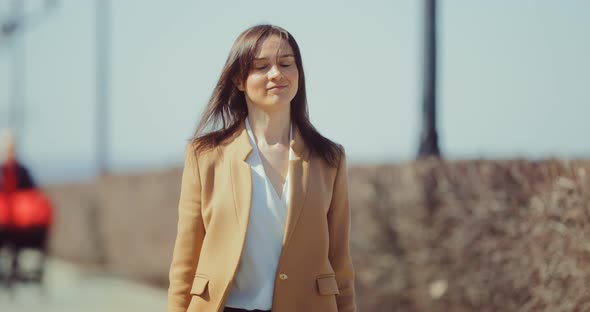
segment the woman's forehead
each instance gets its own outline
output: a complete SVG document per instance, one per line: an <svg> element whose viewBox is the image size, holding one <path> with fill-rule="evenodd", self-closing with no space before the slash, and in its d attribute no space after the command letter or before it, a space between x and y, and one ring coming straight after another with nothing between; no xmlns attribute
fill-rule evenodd
<svg viewBox="0 0 590 312"><path fill-rule="evenodd" d="M260 45L255 55L256 59L270 58L274 57L293 56L294 54L293 50L290 45L288 41L283 38L281 38L277 35L272 35L264 40Z"/></svg>

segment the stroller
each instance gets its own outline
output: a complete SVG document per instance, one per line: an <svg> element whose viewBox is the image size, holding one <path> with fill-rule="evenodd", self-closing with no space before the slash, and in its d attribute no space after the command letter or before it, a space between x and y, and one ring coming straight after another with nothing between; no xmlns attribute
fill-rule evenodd
<svg viewBox="0 0 590 312"><path fill-rule="evenodd" d="M45 262L48 251L47 244L49 231L53 215L52 204L41 190L34 188L25 190L20 190L10 194L0 193L0 280L5 287L12 288L16 282L34 282L42 286L45 269ZM38 253L38 259L34 268L25 271L21 265L21 257L25 249L32 249Z"/></svg>

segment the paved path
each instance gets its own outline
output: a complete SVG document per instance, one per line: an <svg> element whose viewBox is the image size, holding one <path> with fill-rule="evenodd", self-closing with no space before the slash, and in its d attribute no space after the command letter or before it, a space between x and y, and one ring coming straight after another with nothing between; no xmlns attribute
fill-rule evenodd
<svg viewBox="0 0 590 312"><path fill-rule="evenodd" d="M18 285L12 294L4 288L0 288L0 311L5 312L99 312L124 312L132 312L136 311L147 312L156 311L160 312L165 311L166 299L166 294L164 290L152 288L131 282L102 275L87 270L83 270L71 264L54 259L49 259L47 268L45 290L35 285Z"/></svg>

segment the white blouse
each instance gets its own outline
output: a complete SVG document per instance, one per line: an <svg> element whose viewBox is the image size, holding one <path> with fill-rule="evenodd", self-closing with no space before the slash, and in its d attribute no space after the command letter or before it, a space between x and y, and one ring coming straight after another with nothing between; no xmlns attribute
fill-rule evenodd
<svg viewBox="0 0 590 312"><path fill-rule="evenodd" d="M239 308L249 310L271 310L275 276L281 251L286 222L290 189L289 177L291 172L287 173L281 197L279 197L265 171L263 165L253 132L246 117L246 128L253 150L246 160L250 164L252 176L252 187L251 208L245 244L236 276L226 303L227 307ZM293 152L290 147L289 160L293 160ZM289 142L292 138L292 127L290 127Z"/></svg>

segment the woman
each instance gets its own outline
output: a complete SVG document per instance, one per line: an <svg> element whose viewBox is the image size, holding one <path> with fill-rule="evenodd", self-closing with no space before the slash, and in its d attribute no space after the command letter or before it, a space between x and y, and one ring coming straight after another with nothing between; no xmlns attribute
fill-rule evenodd
<svg viewBox="0 0 590 312"><path fill-rule="evenodd" d="M168 294L168 312L259 311L287 312L292 311L355 311L354 273L349 251L350 214L348 200L345 156L342 147L321 136L311 124L308 115L304 74L299 48L293 36L280 27L260 24L246 30L235 41L209 103L193 138L186 151L179 205L178 229L170 272L170 284ZM205 129L215 129L205 134Z"/></svg>

